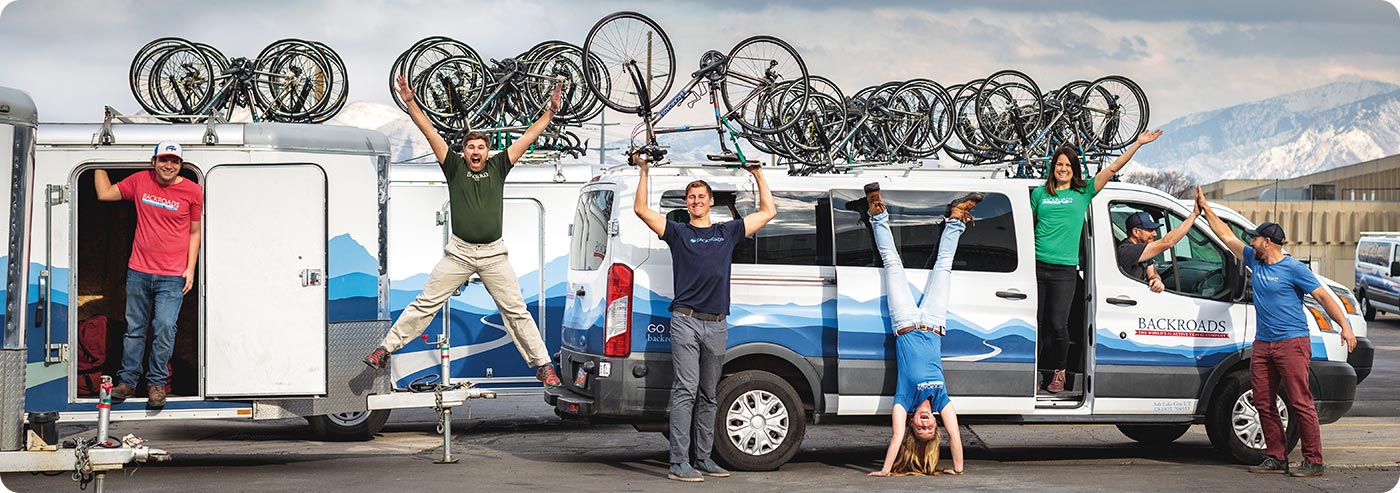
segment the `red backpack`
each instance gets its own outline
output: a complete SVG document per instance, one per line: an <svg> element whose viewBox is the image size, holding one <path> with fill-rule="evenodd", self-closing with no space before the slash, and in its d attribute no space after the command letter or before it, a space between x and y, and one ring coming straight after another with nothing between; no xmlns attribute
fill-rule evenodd
<svg viewBox="0 0 1400 493"><path fill-rule="evenodd" d="M84 320L79 324L78 337L78 357L77 365L78 375L77 388L79 396L94 396L98 395L102 371L107 359L107 336L108 318L104 315L97 315Z"/></svg>

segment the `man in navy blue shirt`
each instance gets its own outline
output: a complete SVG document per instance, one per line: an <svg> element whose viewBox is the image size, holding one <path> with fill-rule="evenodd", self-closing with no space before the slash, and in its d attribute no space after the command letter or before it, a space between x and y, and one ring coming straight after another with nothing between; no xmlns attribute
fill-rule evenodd
<svg viewBox="0 0 1400 493"><path fill-rule="evenodd" d="M672 322L670 330L674 372L674 380L670 409L669 478L687 482L704 481L701 472L716 477L726 477L730 474L710 458L716 420L715 388L719 379L727 342L727 317L730 305L731 254L737 242L757 231L775 217L776 209L772 195L759 166L745 167L753 175L759 192L758 211L739 219L717 224L711 222L710 208L715 204L711 187L701 179L687 184L685 202L689 222L671 221L650 207L646 153L634 152L632 162L639 167L640 175L633 211L669 246L672 258L674 297L670 307ZM690 458L693 436L695 456Z"/></svg>
<svg viewBox="0 0 1400 493"><path fill-rule="evenodd" d="M1246 246L1212 210L1198 187L1196 201L1216 235L1225 241L1232 254L1251 269L1253 296L1257 323L1250 364L1253 399L1264 432L1267 456L1260 465L1250 467L1250 473L1285 473L1298 477L1321 476L1324 471L1321 449L1320 428L1308 384L1311 349L1309 329L1304 315L1303 296L1309 294L1322 305L1328 316L1341 327L1341 336L1348 352L1355 348L1356 339L1341 309L1307 266L1283 252L1282 246L1286 239L1284 229L1276 223L1266 222L1247 232L1252 237ZM1287 464L1284 429L1275 404L1280 389L1286 395L1291 418L1298 421L1304 460L1294 467Z"/></svg>

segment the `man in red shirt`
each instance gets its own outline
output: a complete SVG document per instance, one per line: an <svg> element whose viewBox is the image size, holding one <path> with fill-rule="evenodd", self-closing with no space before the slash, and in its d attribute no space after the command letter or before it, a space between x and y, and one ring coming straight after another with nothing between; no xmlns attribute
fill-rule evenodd
<svg viewBox="0 0 1400 493"><path fill-rule="evenodd" d="M191 288L199 251L203 199L201 186L178 175L183 163L181 145L166 140L156 146L151 169L132 174L114 186L104 169L95 170L94 181L98 199L104 201L130 200L135 204L137 223L128 270L126 315L128 325L124 340L122 363L117 386L112 389L112 400L120 401L133 396L141 375L147 330L153 332L152 349L147 362L148 407L163 408L166 398L165 386L169 377L167 365L172 353L178 315L184 296Z"/></svg>

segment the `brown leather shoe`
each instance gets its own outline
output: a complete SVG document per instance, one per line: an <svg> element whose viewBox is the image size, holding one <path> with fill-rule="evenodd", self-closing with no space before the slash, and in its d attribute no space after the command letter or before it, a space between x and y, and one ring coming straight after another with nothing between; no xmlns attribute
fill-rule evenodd
<svg viewBox="0 0 1400 493"><path fill-rule="evenodd" d="M880 194L880 185L877 181L864 185L864 191L866 195L870 215L873 216L887 211Z"/></svg>
<svg viewBox="0 0 1400 493"><path fill-rule="evenodd" d="M163 386L148 386L148 407L157 408L163 407L166 403L166 393Z"/></svg>
<svg viewBox="0 0 1400 493"><path fill-rule="evenodd" d="M974 220L971 212L973 208L985 198L984 194L977 192L971 192L962 197L956 199L949 204L947 215L950 219L961 221L965 223L970 223Z"/></svg>
<svg viewBox="0 0 1400 493"><path fill-rule="evenodd" d="M1053 375L1049 384L1046 389L1049 393L1056 393L1064 391L1066 378L1066 371L1062 369L1054 370Z"/></svg>
<svg viewBox="0 0 1400 493"><path fill-rule="evenodd" d="M135 395L136 391L133 387L125 384L121 384L112 388L110 395L112 402L120 402Z"/></svg>

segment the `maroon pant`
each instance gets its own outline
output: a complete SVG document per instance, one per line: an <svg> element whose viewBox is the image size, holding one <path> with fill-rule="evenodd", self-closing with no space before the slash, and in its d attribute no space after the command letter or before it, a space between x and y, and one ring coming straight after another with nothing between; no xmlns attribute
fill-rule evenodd
<svg viewBox="0 0 1400 493"><path fill-rule="evenodd" d="M1254 340L1250 368L1253 391L1253 403L1257 410L1265 438L1266 454L1277 459L1286 460L1285 446L1286 442L1285 432L1275 402L1280 390L1290 412L1290 418L1298 424L1304 459L1317 464L1323 463L1321 448L1319 424L1308 382L1309 363L1311 359L1310 337L1303 336L1271 342Z"/></svg>

